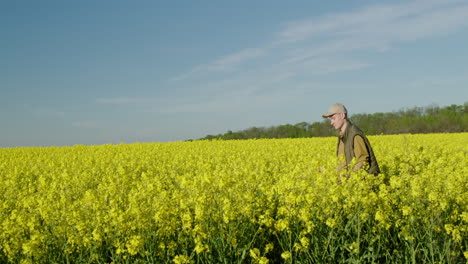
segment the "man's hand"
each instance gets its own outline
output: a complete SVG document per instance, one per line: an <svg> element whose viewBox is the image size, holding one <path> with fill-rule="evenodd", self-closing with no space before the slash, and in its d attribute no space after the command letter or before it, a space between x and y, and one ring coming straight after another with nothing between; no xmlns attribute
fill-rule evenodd
<svg viewBox="0 0 468 264"><path fill-rule="evenodd" d="M359 162L354 166L353 170L356 171L362 168L363 166L363 162Z"/></svg>

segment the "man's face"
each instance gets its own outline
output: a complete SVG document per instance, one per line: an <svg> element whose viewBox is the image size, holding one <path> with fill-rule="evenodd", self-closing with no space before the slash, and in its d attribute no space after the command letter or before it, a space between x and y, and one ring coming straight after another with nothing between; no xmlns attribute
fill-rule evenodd
<svg viewBox="0 0 468 264"><path fill-rule="evenodd" d="M335 129L340 130L343 126L345 122L345 114L343 113L338 113L329 117L331 124Z"/></svg>

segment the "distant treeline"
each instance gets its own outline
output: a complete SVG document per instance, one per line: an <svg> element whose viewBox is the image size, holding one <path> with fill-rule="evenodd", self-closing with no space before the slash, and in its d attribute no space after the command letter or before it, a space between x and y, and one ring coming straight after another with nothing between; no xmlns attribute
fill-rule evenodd
<svg viewBox="0 0 468 264"><path fill-rule="evenodd" d="M416 107L388 113L360 114L349 115L349 120L357 125L368 135L415 133L445 133L468 132L468 102L463 105L452 105L444 107L433 105L425 107ZM320 122L311 123L303 122L293 125L289 124L269 127L253 127L237 132L229 131L225 134L209 135L201 139L217 139L230 140L234 139L287 138L322 137L335 135L336 133L327 118Z"/></svg>

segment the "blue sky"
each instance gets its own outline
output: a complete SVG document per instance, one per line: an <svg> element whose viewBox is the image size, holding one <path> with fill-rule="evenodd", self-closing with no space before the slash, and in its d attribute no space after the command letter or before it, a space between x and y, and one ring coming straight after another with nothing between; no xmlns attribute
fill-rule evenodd
<svg viewBox="0 0 468 264"><path fill-rule="evenodd" d="M0 1L0 124L0 147L90 145L142 142L165 142L200 138L209 135L241 130L246 128L321 121L321 116L332 103L341 102L353 113L389 112L417 106L462 104L468 101L468 1L445 0L397 1L356 0L352 1L156 1L83 0L79 1L22 0L16 1Z"/></svg>

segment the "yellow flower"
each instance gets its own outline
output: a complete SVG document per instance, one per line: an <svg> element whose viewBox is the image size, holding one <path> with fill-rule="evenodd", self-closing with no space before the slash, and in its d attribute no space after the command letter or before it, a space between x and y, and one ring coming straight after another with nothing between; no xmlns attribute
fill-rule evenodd
<svg viewBox="0 0 468 264"><path fill-rule="evenodd" d="M261 257L258 261L259 264L268 264L269 263L269 259L265 257Z"/></svg>
<svg viewBox="0 0 468 264"><path fill-rule="evenodd" d="M195 250L196 253L199 254L203 252L208 250L209 248L209 246L205 244L201 243L197 243L194 250Z"/></svg>
<svg viewBox="0 0 468 264"><path fill-rule="evenodd" d="M260 256L260 250L257 248L252 248L254 249L250 249L249 254L250 252L250 256L254 259L258 259Z"/></svg>
<svg viewBox="0 0 468 264"><path fill-rule="evenodd" d="M282 258L286 260L290 259L292 255L290 251L286 251L282 253L281 256Z"/></svg>
<svg viewBox="0 0 468 264"><path fill-rule="evenodd" d="M275 224L275 227L277 231L281 231L280 232L288 229L289 227L289 221L286 219L282 219L278 220Z"/></svg>
<svg viewBox="0 0 468 264"><path fill-rule="evenodd" d="M265 247L265 254L273 250L274 246L274 244L272 243L268 243Z"/></svg>
<svg viewBox="0 0 468 264"><path fill-rule="evenodd" d="M94 229L92 233L93 240L98 241L96 242L100 242L102 241L102 237L98 230L96 229Z"/></svg>
<svg viewBox="0 0 468 264"><path fill-rule="evenodd" d="M326 223L326 225L332 228L334 228L336 225L337 224L336 219L332 218L328 218L325 223Z"/></svg>
<svg viewBox="0 0 468 264"><path fill-rule="evenodd" d="M191 258L185 255L178 255L174 257L173 262L176 264L189 264L191 263L190 259Z"/></svg>
<svg viewBox="0 0 468 264"><path fill-rule="evenodd" d="M306 237L302 237L300 240L302 246L305 248L309 247L310 243L310 239Z"/></svg>
<svg viewBox="0 0 468 264"><path fill-rule="evenodd" d="M303 250L303 246L299 243L294 243L293 247L296 252L301 250L302 248Z"/></svg>
<svg viewBox="0 0 468 264"><path fill-rule="evenodd" d="M142 236L132 236L128 242L126 244L127 251L132 255L136 255L141 249L143 245L143 239L140 237Z"/></svg>
<svg viewBox="0 0 468 264"><path fill-rule="evenodd" d="M357 242L353 242L350 246L349 248L352 252L357 253L359 252L359 243Z"/></svg>
<svg viewBox="0 0 468 264"><path fill-rule="evenodd" d="M24 258L20 260L20 264L33 264L34 262L33 261L29 259L24 259Z"/></svg>
<svg viewBox="0 0 468 264"><path fill-rule="evenodd" d="M409 206L405 206L402 208L402 212L404 216L405 216L409 215L412 211L412 208Z"/></svg>

